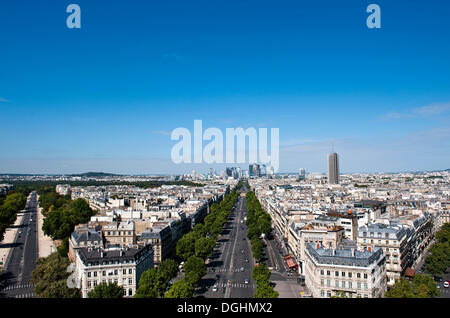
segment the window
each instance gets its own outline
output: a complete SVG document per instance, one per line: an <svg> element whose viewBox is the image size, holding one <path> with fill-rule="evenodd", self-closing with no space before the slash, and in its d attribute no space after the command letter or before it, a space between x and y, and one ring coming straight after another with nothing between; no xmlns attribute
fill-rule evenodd
<svg viewBox="0 0 450 318"><path fill-rule="evenodd" d="M368 276L367 273L364 273L364 279L367 279Z"/></svg>
<svg viewBox="0 0 450 318"><path fill-rule="evenodd" d="M123 269L123 275L126 275L126 269Z"/></svg>
<svg viewBox="0 0 450 318"><path fill-rule="evenodd" d="M331 292L329 291L327 291L327 297L330 298L331 298Z"/></svg>
<svg viewBox="0 0 450 318"><path fill-rule="evenodd" d="M132 289L130 287L129 292L128 294L130 295L128 296L132 296Z"/></svg>
<svg viewBox="0 0 450 318"><path fill-rule="evenodd" d="M87 287L90 288L91 288L91 281L87 281Z"/></svg>
<svg viewBox="0 0 450 318"><path fill-rule="evenodd" d="M364 283L364 290L368 290L368 287L367 283Z"/></svg>
<svg viewBox="0 0 450 318"><path fill-rule="evenodd" d="M361 274L359 273L357 273L357 278L361 278Z"/></svg>
<svg viewBox="0 0 450 318"><path fill-rule="evenodd" d="M129 278L128 283L130 284L134 283L133 282L132 278Z"/></svg>
<svg viewBox="0 0 450 318"><path fill-rule="evenodd" d="M349 272L348 275L349 278L353 277L352 276L352 272Z"/></svg>
<svg viewBox="0 0 450 318"><path fill-rule="evenodd" d="M365 293L364 298L368 298L368 295L366 294Z"/></svg>
<svg viewBox="0 0 450 318"><path fill-rule="evenodd" d="M339 272L337 271L335 271L335 276L338 277L339 276Z"/></svg>
<svg viewBox="0 0 450 318"><path fill-rule="evenodd" d="M339 282L337 279L335 282L335 286L338 287L339 287Z"/></svg>
<svg viewBox="0 0 450 318"><path fill-rule="evenodd" d="M378 239L378 244L381 245L382 244L380 239L379 241Z"/></svg>
<svg viewBox="0 0 450 318"><path fill-rule="evenodd" d="M94 278L95 277L97 277L97 272L95 270L93 273Z"/></svg>
<svg viewBox="0 0 450 318"><path fill-rule="evenodd" d="M358 290L361 289L361 283L359 282L357 282L357 288Z"/></svg>
<svg viewBox="0 0 450 318"><path fill-rule="evenodd" d="M365 239L363 239L363 243L366 244L367 242L367 240Z"/></svg>
<svg viewBox="0 0 450 318"><path fill-rule="evenodd" d="M114 275L118 275L118 270L116 268L114 271Z"/></svg>
<svg viewBox="0 0 450 318"><path fill-rule="evenodd" d="M328 269L327 273L328 277L330 275L330 271Z"/></svg>
<svg viewBox="0 0 450 318"><path fill-rule="evenodd" d="M330 287L331 286L331 282L328 278L327 282L327 286Z"/></svg>
<svg viewBox="0 0 450 318"><path fill-rule="evenodd" d="M323 299L325 295L324 290L321 290L321 296Z"/></svg>
<svg viewBox="0 0 450 318"><path fill-rule="evenodd" d="M102 274L104 276L106 276L106 271L103 271Z"/></svg>
<svg viewBox="0 0 450 318"><path fill-rule="evenodd" d="M321 279L321 284L322 288L324 285L324 281L325 280Z"/></svg>
<svg viewBox="0 0 450 318"><path fill-rule="evenodd" d="M346 288L346 282L344 281L342 281L342 288Z"/></svg>
<svg viewBox="0 0 450 318"><path fill-rule="evenodd" d="M94 287L97 286L97 280L95 280L94 279L93 284Z"/></svg>
<svg viewBox="0 0 450 318"><path fill-rule="evenodd" d="M133 271L130 267L129 272L130 275L131 273L132 275Z"/></svg>
<svg viewBox="0 0 450 318"><path fill-rule="evenodd" d="M352 289L353 287L352 286L352 282L349 282L349 288Z"/></svg>
<svg viewBox="0 0 450 318"><path fill-rule="evenodd" d="M324 270L320 270L320 274L323 275L324 275Z"/></svg>
<svg viewBox="0 0 450 318"><path fill-rule="evenodd" d="M342 272L341 275L343 277L345 277L345 272Z"/></svg>
<svg viewBox="0 0 450 318"><path fill-rule="evenodd" d="M89 274L86 276L91 277L91 272L86 273Z"/></svg>

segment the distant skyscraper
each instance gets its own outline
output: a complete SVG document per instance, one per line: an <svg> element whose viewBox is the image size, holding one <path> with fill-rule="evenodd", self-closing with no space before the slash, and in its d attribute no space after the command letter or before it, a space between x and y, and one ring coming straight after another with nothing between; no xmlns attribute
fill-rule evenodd
<svg viewBox="0 0 450 318"><path fill-rule="evenodd" d="M260 176L261 168L260 170L260 165L258 164L250 164L249 167L249 174L250 178L252 176L258 177Z"/></svg>
<svg viewBox="0 0 450 318"><path fill-rule="evenodd" d="M330 153L328 156L328 183L331 184L339 184L339 165L338 154L336 153Z"/></svg>
<svg viewBox="0 0 450 318"><path fill-rule="evenodd" d="M301 179L305 179L305 174L306 176L305 170L304 168L300 168L299 171L299 178Z"/></svg>

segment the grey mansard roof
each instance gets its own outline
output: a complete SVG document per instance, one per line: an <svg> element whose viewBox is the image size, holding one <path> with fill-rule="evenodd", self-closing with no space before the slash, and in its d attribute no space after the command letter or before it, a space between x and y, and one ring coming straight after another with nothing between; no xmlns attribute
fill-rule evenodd
<svg viewBox="0 0 450 318"><path fill-rule="evenodd" d="M99 233L94 230L90 229L87 229L87 231L85 230L79 231L75 231L72 233L72 237L74 241L78 243L81 242L98 241L102 241L102 237Z"/></svg>

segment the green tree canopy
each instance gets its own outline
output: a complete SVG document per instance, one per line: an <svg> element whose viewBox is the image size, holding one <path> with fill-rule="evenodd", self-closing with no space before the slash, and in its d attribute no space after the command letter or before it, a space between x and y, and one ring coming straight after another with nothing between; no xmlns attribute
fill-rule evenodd
<svg viewBox="0 0 450 318"><path fill-rule="evenodd" d="M115 283L102 283L98 285L95 288L88 292L88 297L91 298L123 298L124 292L124 291L123 287L118 285Z"/></svg>

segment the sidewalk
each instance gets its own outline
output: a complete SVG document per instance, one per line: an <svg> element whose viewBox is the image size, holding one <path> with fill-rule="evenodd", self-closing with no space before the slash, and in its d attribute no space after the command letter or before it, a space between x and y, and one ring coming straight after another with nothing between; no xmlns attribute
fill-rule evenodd
<svg viewBox="0 0 450 318"><path fill-rule="evenodd" d="M45 235L42 229L43 222L45 217L43 216L42 212L42 208L39 207L38 210L38 256L39 258L46 257L53 253L54 252L56 252L56 249L54 241L49 236ZM37 200L39 200L39 196L37 196Z"/></svg>
<svg viewBox="0 0 450 318"><path fill-rule="evenodd" d="M15 223L7 228L4 237L3 241L0 242L0 269L6 268L7 263L9 256L10 253L13 247L13 244L15 241L17 233L20 229L20 225L22 224L23 214L25 213L18 211L17 216Z"/></svg>

